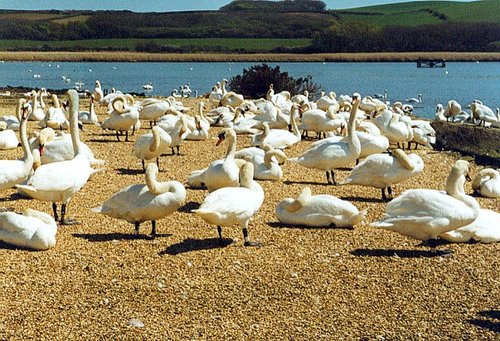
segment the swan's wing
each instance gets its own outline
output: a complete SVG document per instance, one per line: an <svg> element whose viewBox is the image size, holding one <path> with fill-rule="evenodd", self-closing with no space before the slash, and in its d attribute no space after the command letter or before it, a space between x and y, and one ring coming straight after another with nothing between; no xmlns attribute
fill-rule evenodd
<svg viewBox="0 0 500 341"><path fill-rule="evenodd" d="M130 211L131 209L140 204L138 200L142 192L147 192L147 186L143 184L134 185L128 186L122 189L109 198L107 201L102 204L101 209L95 211L114 216L119 216L124 214Z"/></svg>

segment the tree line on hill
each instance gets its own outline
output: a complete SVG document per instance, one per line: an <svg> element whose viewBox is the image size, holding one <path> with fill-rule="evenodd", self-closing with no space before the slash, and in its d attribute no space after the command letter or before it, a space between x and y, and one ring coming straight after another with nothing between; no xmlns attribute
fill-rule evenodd
<svg viewBox="0 0 500 341"><path fill-rule="evenodd" d="M390 25L381 27L362 22L340 20L334 11L325 11L323 1L296 0L277 2L262 1L268 6L271 2L277 9L268 11L246 10L245 15L240 13L246 6L262 2L248 1L236 1L224 7L219 11L182 12L170 13L136 13L128 11L108 11L84 12L87 16L85 20L64 23L48 20L19 19L15 20L0 20L0 39L4 40L13 39L47 41L40 44L39 50L54 50L49 41L125 38L139 38L145 40L135 46L135 51L152 52L279 52L302 53L330 52L445 51L500 51L500 23L453 23L445 20L441 23L415 26L402 26ZM169 46L146 40L150 38L311 38L311 46L290 48L280 47L270 51L247 50L243 49L235 50L220 46L211 47L203 46ZM129 47L113 44L107 47L91 48L95 50L129 50ZM284 3L290 6L303 6L301 12L287 11L290 7L279 9ZM78 50L91 49L77 46L56 48L60 50ZM16 50L28 49L20 43Z"/></svg>

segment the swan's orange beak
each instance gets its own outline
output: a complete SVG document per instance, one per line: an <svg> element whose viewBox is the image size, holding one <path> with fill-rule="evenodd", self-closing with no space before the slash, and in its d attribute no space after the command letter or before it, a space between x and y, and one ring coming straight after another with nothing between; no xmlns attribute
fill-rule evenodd
<svg viewBox="0 0 500 341"><path fill-rule="evenodd" d="M225 134L224 133L220 133L218 136L218 141L216 142L216 146L219 146L225 138Z"/></svg>
<svg viewBox="0 0 500 341"><path fill-rule="evenodd" d="M39 151L41 158L43 156L44 152L45 148L44 150L44 145L40 145Z"/></svg>

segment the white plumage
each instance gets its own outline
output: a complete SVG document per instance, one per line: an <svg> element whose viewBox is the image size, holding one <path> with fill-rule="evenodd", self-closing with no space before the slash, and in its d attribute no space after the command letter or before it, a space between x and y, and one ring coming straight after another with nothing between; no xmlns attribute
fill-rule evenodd
<svg viewBox="0 0 500 341"><path fill-rule="evenodd" d="M275 213L279 221L285 224L319 227L326 227L330 226L341 227L346 227L353 226L361 221L366 213L366 211L360 211L353 205L350 202L342 200L334 196L325 194L313 196L309 187L305 187L297 199L287 198L283 200L276 206Z"/></svg>
<svg viewBox="0 0 500 341"><path fill-rule="evenodd" d="M152 221L152 236L156 236L156 221L165 217L178 210L184 203L186 195L186 191L183 185L179 181L158 182L156 176L158 172L158 168L155 164L151 163L147 165L146 174L146 184L139 184L127 186L116 193L100 206L92 209L92 211L115 218L124 220L135 225L135 231L138 235L140 224L146 221Z"/></svg>

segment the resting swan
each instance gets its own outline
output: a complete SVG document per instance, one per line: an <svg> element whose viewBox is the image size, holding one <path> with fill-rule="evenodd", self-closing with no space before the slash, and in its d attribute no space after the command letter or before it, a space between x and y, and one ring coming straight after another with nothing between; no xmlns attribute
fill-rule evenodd
<svg viewBox="0 0 500 341"><path fill-rule="evenodd" d="M46 115L44 111L44 108L42 96L46 95L46 92L45 94L40 90L38 93L34 90L32 90L31 93L32 100L31 105L31 112L28 119L32 121L43 121ZM39 95L42 102L39 102L38 97Z"/></svg>
<svg viewBox="0 0 500 341"><path fill-rule="evenodd" d="M201 188L206 187L210 193L222 187L235 187L239 186L240 180L239 176L240 170L235 161L234 157L236 150L237 139L236 134L232 128L225 128L219 133L216 145L217 146L225 140L229 141L225 159L212 162L206 169L192 171L188 178L187 183L190 188Z"/></svg>
<svg viewBox="0 0 500 341"><path fill-rule="evenodd" d="M37 250L46 250L55 246L56 242L57 224L51 216L43 212L30 209L26 209L22 215L14 212L8 212L0 213L0 241L17 246Z"/></svg>
<svg viewBox="0 0 500 341"><path fill-rule="evenodd" d="M186 196L186 191L183 185L177 181L158 182L156 178L158 171L158 167L153 163L149 163L146 169L146 184L140 184L127 186L111 196L109 199L100 206L92 209L93 212L102 214L113 218L122 219L135 225L135 234L139 235L139 225L147 220L152 222L152 229L151 236L156 237L156 221L165 217L178 210L184 203Z"/></svg>
<svg viewBox="0 0 500 341"><path fill-rule="evenodd" d="M29 142L30 148L33 153L35 149L39 150L42 164L45 164L74 159L74 150L71 135L63 132L56 135L56 132L51 128L45 128L36 133L35 137L30 139ZM92 167L97 167L105 165L105 161L100 159L96 159L91 149L85 144L85 143L80 142L81 153L87 157Z"/></svg>
<svg viewBox="0 0 500 341"><path fill-rule="evenodd" d="M18 147L19 143L19 141L16 134L13 129L8 129L8 125L5 121L0 121L0 150L5 150L14 149Z"/></svg>
<svg viewBox="0 0 500 341"><path fill-rule="evenodd" d="M139 115L140 119L150 121L150 122L155 122L161 117L165 114L170 107L170 103L168 101L151 98L145 100L141 102L141 107L139 111Z"/></svg>
<svg viewBox="0 0 500 341"><path fill-rule="evenodd" d="M22 148L24 153L22 158L18 160L0 160L0 190L8 189L18 184L27 179L32 170L33 160L33 156L29 148L27 136L27 127L28 113L25 99L20 99L17 108L17 114L21 123L20 128L20 137Z"/></svg>
<svg viewBox="0 0 500 341"><path fill-rule="evenodd" d="M142 166L144 171L146 170L145 165L145 160L150 160L156 158L156 163L159 169L159 157L163 154L167 152L171 144L172 140L171 136L158 126L154 126L150 132L142 135L138 137L133 146L132 153L134 156L141 160Z"/></svg>
<svg viewBox="0 0 500 341"><path fill-rule="evenodd" d="M295 144L301 140L301 134L298 128L295 120L295 116L299 110L299 104L293 104L290 113L291 132L285 130L277 129L270 129L267 122L263 122L263 132L252 136L251 144L254 146L259 146L263 144L267 144L271 145L274 149L284 149L290 147Z"/></svg>
<svg viewBox="0 0 500 341"><path fill-rule="evenodd" d="M450 231L440 235L441 238L450 242L461 243L470 242L471 240L482 243L500 242L500 214L491 210L484 209L480 209L477 219L472 223L452 231Z"/></svg>
<svg viewBox="0 0 500 341"><path fill-rule="evenodd" d="M478 172L474 178L472 184L472 189L479 194L484 197L493 198L500 198L500 172L491 168L485 168Z"/></svg>
<svg viewBox="0 0 500 341"><path fill-rule="evenodd" d="M277 181L281 179L283 175L283 171L279 165L285 162L287 158L285 153L278 149L271 149L266 151L264 156L256 155L252 157L243 157L242 159L252 163L254 166L254 179L259 180L266 180Z"/></svg>
<svg viewBox="0 0 500 341"><path fill-rule="evenodd" d="M404 151L397 149L392 151L393 155L385 154L372 154L367 157L354 168L349 176L339 184L343 185L352 184L380 188L382 192L382 199L387 200L385 189L392 197L392 185L403 182L421 173L424 167L424 163L421 157L416 154L406 155Z"/></svg>
<svg viewBox="0 0 500 341"><path fill-rule="evenodd" d="M433 252L435 252L436 241L441 234L458 229L475 221L480 211L480 207L477 201L464 193L464 183L468 175L469 163L464 160L457 160L454 165L446 181L446 192L429 189L417 189L407 190L387 205L385 216L382 220L371 224L372 226L394 231L406 236L425 241L429 241Z"/></svg>
<svg viewBox="0 0 500 341"><path fill-rule="evenodd" d="M313 146L307 150L300 156L296 158L290 158L289 160L305 167L310 168L318 169L326 171L327 182L336 184L334 173L334 169L347 166L353 164L359 157L361 150L361 144L357 134L355 132L355 119L360 100L356 97L354 99L354 104L351 109L348 126L348 135L340 141L323 143Z"/></svg>
<svg viewBox="0 0 500 341"><path fill-rule="evenodd" d="M79 121L84 124L98 124L98 118L96 114L94 100L95 100L94 95L93 93L90 97L89 107L89 111L80 111L78 115Z"/></svg>
<svg viewBox="0 0 500 341"><path fill-rule="evenodd" d="M56 202L62 202L60 224L70 224L74 222L65 218L66 210L67 205L71 199L87 182L92 171L89 160L82 152L79 135L78 126L78 93L71 88L68 92L70 107L70 129L75 158L65 161L45 164L37 168L27 185L16 185L31 197L37 200L52 202L52 206L55 220L58 221L57 206Z"/></svg>
<svg viewBox="0 0 500 341"><path fill-rule="evenodd" d="M366 210L360 212L356 207L349 202L340 199L334 196L325 194L312 196L311 191L309 187L305 187L297 199L287 198L283 200L276 206L275 213L277 218L280 222L285 224L318 227L326 227L330 226L341 227L351 227L363 220Z"/></svg>
<svg viewBox="0 0 500 341"><path fill-rule="evenodd" d="M241 187L227 187L221 188L209 194L199 208L193 211L198 215L206 222L217 226L219 237L222 241L222 226L241 225L243 234L245 246L260 246L260 243L250 241L248 234L248 222L260 208L264 199L264 192L261 186L257 182L252 179L253 175L253 164L248 162L241 168Z"/></svg>

